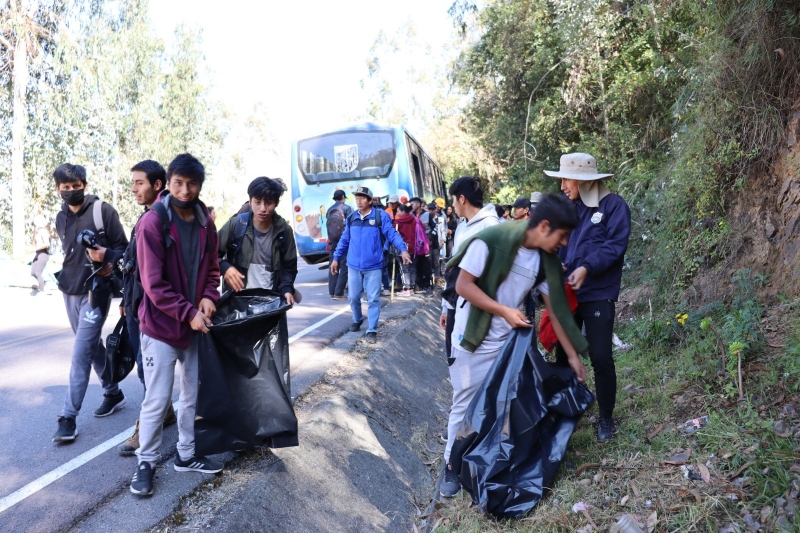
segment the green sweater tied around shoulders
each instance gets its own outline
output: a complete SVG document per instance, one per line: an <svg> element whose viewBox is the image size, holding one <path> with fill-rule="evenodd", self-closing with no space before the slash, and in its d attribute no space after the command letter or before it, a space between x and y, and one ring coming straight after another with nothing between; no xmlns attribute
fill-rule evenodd
<svg viewBox="0 0 800 533"><path fill-rule="evenodd" d="M487 228L466 240L460 247L458 251L447 263L448 269L458 266L470 244L477 238L488 245L488 257L482 274L476 282L477 286L493 300L497 300L497 290L510 271L518 251L525 239L529 221L523 220L501 224ZM541 263L540 268L544 268L549 291L549 298L553 314L566 333L576 351L584 357L588 357L589 349L588 343L577 326L569 306L564 287L562 263L557 255L540 250ZM467 323L460 346L468 352L474 352L484 340L489 331L493 315L471 304Z"/></svg>

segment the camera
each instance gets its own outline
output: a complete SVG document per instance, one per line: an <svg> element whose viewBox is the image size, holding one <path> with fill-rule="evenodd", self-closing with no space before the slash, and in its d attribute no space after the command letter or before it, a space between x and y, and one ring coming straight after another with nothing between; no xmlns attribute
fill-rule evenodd
<svg viewBox="0 0 800 533"><path fill-rule="evenodd" d="M91 249L96 249L98 245L97 240L95 233L92 230L86 229L80 232L77 237L77 243Z"/></svg>

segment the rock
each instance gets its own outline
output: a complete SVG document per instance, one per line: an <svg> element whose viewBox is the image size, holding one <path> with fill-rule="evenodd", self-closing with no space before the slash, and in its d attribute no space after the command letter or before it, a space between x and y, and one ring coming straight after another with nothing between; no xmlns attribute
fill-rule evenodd
<svg viewBox="0 0 800 533"><path fill-rule="evenodd" d="M773 431L779 436L785 438L789 436L791 432L791 429L787 423L783 420L779 420L773 423Z"/></svg>
<svg viewBox="0 0 800 533"><path fill-rule="evenodd" d="M777 229L775 225L774 226L770 220L765 226L765 235L767 239L774 237L777 232Z"/></svg>
<svg viewBox="0 0 800 533"><path fill-rule="evenodd" d="M767 519L771 514L773 509L769 506L767 506L761 509L759 516L759 520L763 523L765 523Z"/></svg>
<svg viewBox="0 0 800 533"><path fill-rule="evenodd" d="M785 531L793 531L793 526L785 516L781 516L776 520L774 524L777 529Z"/></svg>
<svg viewBox="0 0 800 533"><path fill-rule="evenodd" d="M585 479L581 479L579 482L582 486L587 487L591 485L593 481L587 478L583 478Z"/></svg>

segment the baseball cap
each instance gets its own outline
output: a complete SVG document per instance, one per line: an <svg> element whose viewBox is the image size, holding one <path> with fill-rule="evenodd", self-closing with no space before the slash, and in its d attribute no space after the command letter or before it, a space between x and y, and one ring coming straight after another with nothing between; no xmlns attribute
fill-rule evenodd
<svg viewBox="0 0 800 533"><path fill-rule="evenodd" d="M389 195L387 202L390 203L399 203L400 201L399 196L395 194L391 194L393 195Z"/></svg>
<svg viewBox="0 0 800 533"><path fill-rule="evenodd" d="M524 197L521 197L516 200L512 207L515 208L530 208L531 204L530 200Z"/></svg>
<svg viewBox="0 0 800 533"><path fill-rule="evenodd" d="M437 198L436 198L434 202L440 208L444 209L445 207L445 202L443 198L439 197Z"/></svg>
<svg viewBox="0 0 800 533"><path fill-rule="evenodd" d="M358 187L354 193L357 197L358 195L365 196L371 199L373 198L373 195L370 189L366 187Z"/></svg>
<svg viewBox="0 0 800 533"><path fill-rule="evenodd" d="M437 208L437 204L434 202L430 202L432 203L427 204L427 209L432 210L430 209L435 209Z"/></svg>
<svg viewBox="0 0 800 533"><path fill-rule="evenodd" d="M334 200L338 200L346 197L346 195L345 191L341 190L336 190L334 193L333 198Z"/></svg>

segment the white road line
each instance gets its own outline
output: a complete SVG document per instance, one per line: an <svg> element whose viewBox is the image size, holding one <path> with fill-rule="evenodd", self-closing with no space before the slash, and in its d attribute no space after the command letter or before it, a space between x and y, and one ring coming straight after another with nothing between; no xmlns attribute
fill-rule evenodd
<svg viewBox="0 0 800 533"><path fill-rule="evenodd" d="M132 426L124 431L42 476L7 496L0 499L0 513L6 510L46 487L57 480L87 463L100 455L125 441L132 433L136 426ZM348 305L292 336L287 342L291 343L305 336L350 309Z"/></svg>

